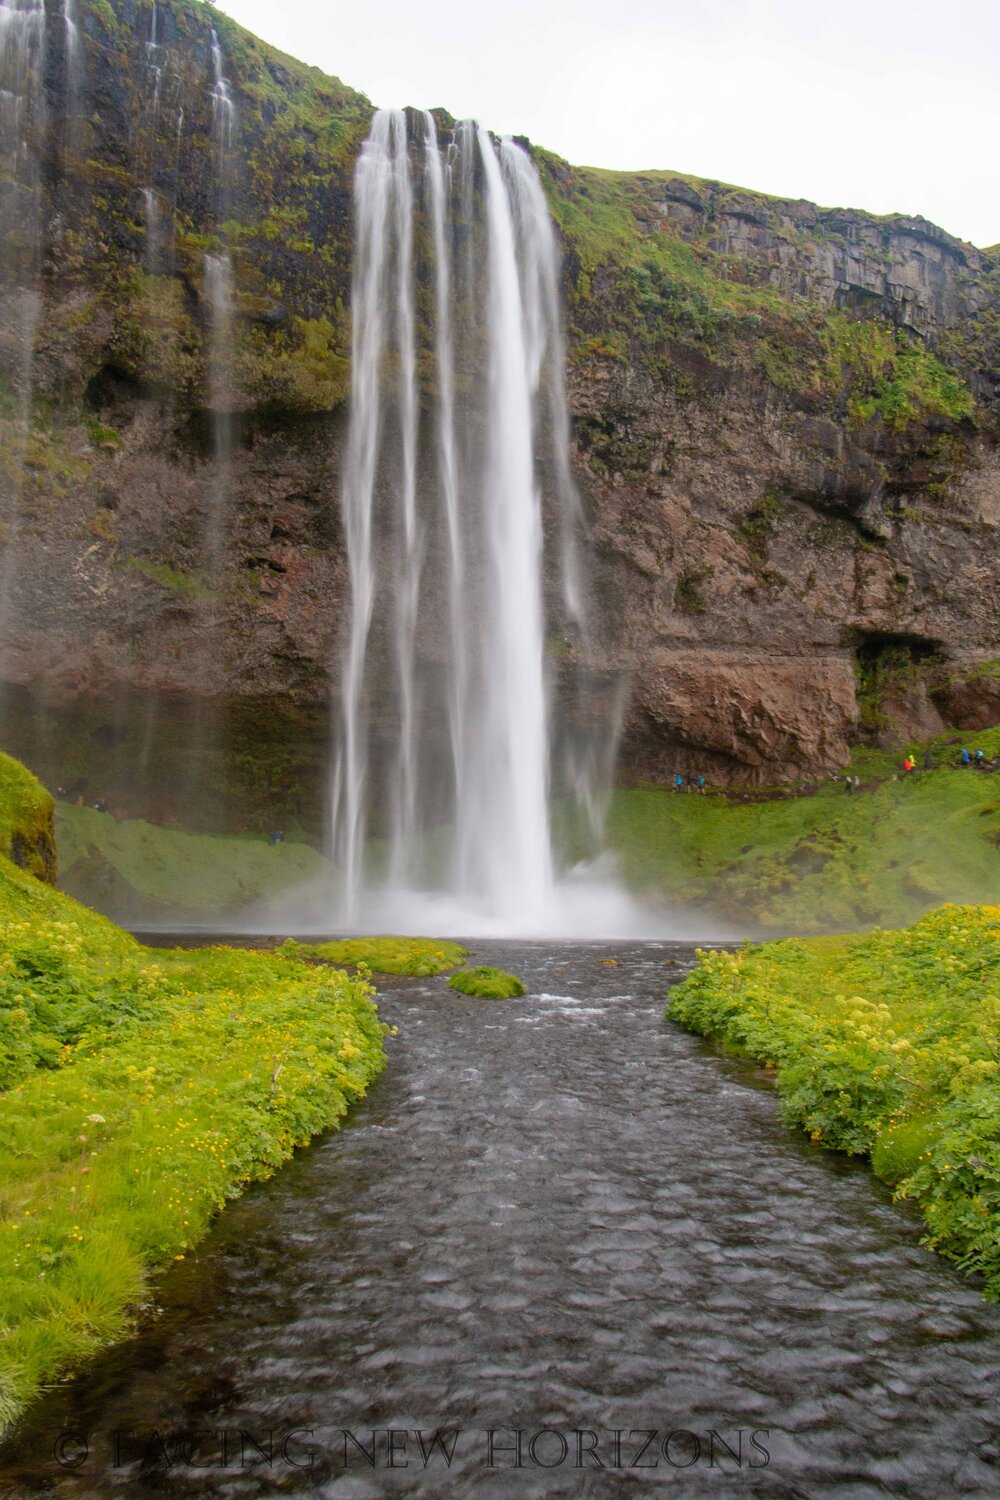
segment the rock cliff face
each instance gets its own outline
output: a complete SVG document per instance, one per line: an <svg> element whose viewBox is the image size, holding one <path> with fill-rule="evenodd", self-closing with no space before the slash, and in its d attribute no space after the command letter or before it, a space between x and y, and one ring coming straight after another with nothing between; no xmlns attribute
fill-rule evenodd
<svg viewBox="0 0 1000 1500"><path fill-rule="evenodd" d="M8 346L1 407L6 545L2 654L7 745L48 775L90 794L109 778L133 804L151 758L178 795L158 810L177 815L191 798L178 747L207 746L204 776L240 819L262 799L287 817L318 818L333 658L345 620L346 578L338 500L348 378L351 173L372 109L360 95L257 42L207 5L175 0L152 7L129 0L80 0L83 74L68 89L59 8L50 7L46 113L36 144L42 160L42 305L30 386ZM532 147L562 236L575 468L588 513L601 682L629 682L621 774L661 779L681 769L732 782L768 782L836 770L858 734L900 738L951 723L972 728L998 718L1000 463L1000 257L959 242L923 220L815 208L667 173L619 174L577 169ZM213 26L237 112L232 147L221 158L213 122ZM210 273L227 256L233 292L221 363ZM553 638L553 674L575 647Z"/></svg>

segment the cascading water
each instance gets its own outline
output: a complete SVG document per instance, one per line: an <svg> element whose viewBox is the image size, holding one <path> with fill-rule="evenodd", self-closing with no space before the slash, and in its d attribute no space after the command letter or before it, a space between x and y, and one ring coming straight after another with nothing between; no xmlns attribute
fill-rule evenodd
<svg viewBox="0 0 1000 1500"><path fill-rule="evenodd" d="M357 169L351 413L342 495L353 604L342 664L339 750L334 777L334 848L343 886L340 917L344 925L531 932L593 928L593 902L558 874L548 813L552 780L597 808L593 773L608 768L610 757L563 753L572 740L556 721L548 648L552 633L572 638L576 656L585 657L588 632L578 544L582 508L570 475L556 240L536 169L524 149L465 121L442 146L433 116L378 111ZM602 890L604 930L623 927L624 902ZM546 609L546 577L557 585Z"/></svg>
<svg viewBox="0 0 1000 1500"><path fill-rule="evenodd" d="M210 561L216 561L224 536L224 508L228 494L232 444L232 401L231 376L233 329L233 277L232 258L227 236L227 224L231 209L231 176L236 112L225 70L225 61L218 34L211 30L212 88L212 146L214 209L219 248L204 257L205 292L209 315L208 360L208 388L212 415L213 445L216 473L213 512L206 548Z"/></svg>
<svg viewBox="0 0 1000 1500"><path fill-rule="evenodd" d="M30 362L38 311L38 286L40 239L39 161L45 109L43 83L46 30L46 16L42 0L0 0L0 271L3 293L22 305L19 314L9 309L4 325L12 329L16 363Z"/></svg>
<svg viewBox="0 0 1000 1500"><path fill-rule="evenodd" d="M66 90L67 145L71 147L75 144L73 138L74 128L80 105L80 94L82 75L82 61L80 28L76 18L76 0L64 0L63 8Z"/></svg>
<svg viewBox="0 0 1000 1500"><path fill-rule="evenodd" d="M6 502L3 516L4 542L0 575L0 633L6 634L11 569L16 567L33 379L33 361L41 307L41 205L40 154L45 125L44 73L46 41L46 17L43 0L0 0L0 376L4 389L6 430L0 479Z"/></svg>
<svg viewBox="0 0 1000 1500"><path fill-rule="evenodd" d="M158 10L154 2L151 15L150 35L145 47L146 65L150 76L151 90L149 117L147 157L147 185L142 188L146 230L146 250L145 259L147 274L154 276L160 273L162 220L157 192L157 144L164 65L164 50L158 40Z"/></svg>
<svg viewBox="0 0 1000 1500"><path fill-rule="evenodd" d="M206 505L201 547L202 567L211 585L202 598L199 651L206 663L216 654L221 644L219 611L216 601L223 595L218 582L224 575L229 534L233 447L234 274L228 227L232 212L234 157L237 117L220 39L214 28L210 31L212 176L210 186L216 248L203 256L203 295L206 312L205 349L205 391L211 426L212 464L205 491ZM190 736L190 762L199 778L218 747L225 713L221 706L199 697L196 701ZM178 117L175 161L179 162L182 115Z"/></svg>
<svg viewBox="0 0 1000 1500"><path fill-rule="evenodd" d="M145 45L148 96L145 118L145 138L140 159L145 161L145 184L141 190L146 228L145 268L148 276L173 278L175 270L176 211L180 184L180 165L183 124L182 85L170 52L161 35L162 21L158 8L154 3L151 14L149 36ZM215 139L215 47L213 43L213 171L218 177L219 157ZM149 287L149 293L155 317L158 300L169 289ZM172 129L168 134L167 121L172 113L176 116Z"/></svg>
<svg viewBox="0 0 1000 1500"><path fill-rule="evenodd" d="M500 167L510 143L504 143L499 160L487 133L480 127L477 137L485 178L489 279L488 304L489 390L484 493L490 585L484 600L486 623L481 710L474 721L477 744L472 761L473 785L461 818L467 867L478 868L478 877L505 913L524 904L529 912L545 908L551 896L552 861L548 820L548 734L544 674L544 626L541 592L542 535L540 505L534 470L533 401L538 389L543 321L537 300L539 287L523 274L529 265L529 251L513 212L513 178Z"/></svg>
<svg viewBox="0 0 1000 1500"><path fill-rule="evenodd" d="M448 681L448 716L452 764L454 768L456 809L465 805L465 751L467 731L468 657L461 609L465 594L465 565L459 486L459 460L455 416L454 332L452 313L452 274L449 240L448 201L453 169L450 163L446 172L439 149L434 118L428 111L424 116L425 172L430 191L434 265L435 352L438 372L438 439L440 482L447 538L449 656L451 665ZM452 873L462 876L461 866Z"/></svg>

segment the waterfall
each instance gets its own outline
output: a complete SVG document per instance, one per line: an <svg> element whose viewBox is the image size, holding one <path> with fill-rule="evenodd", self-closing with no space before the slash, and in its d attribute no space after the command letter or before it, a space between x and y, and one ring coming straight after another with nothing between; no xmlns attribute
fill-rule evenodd
<svg viewBox="0 0 1000 1500"><path fill-rule="evenodd" d="M467 724L468 664L462 606L465 596L465 565L459 485L459 458L455 417L454 337L452 315L452 285L447 218L452 166L446 172L438 145L436 127L431 112L424 112L425 170L430 189L434 266L435 353L438 373L438 431L440 484L447 539L449 649L451 668L448 678L448 717L456 808L465 807L465 775ZM450 874L461 882L465 875L460 848L456 853L459 864Z"/></svg>
<svg viewBox="0 0 1000 1500"><path fill-rule="evenodd" d="M466 930L540 931L566 926L567 884L554 852L548 812L553 774L583 803L601 805L591 779L610 770L610 756L566 755L547 647L550 630L572 638L576 655L585 655L589 638L580 550L581 508L569 467L569 427L558 292L558 246L536 169L524 149L465 121L442 144L432 115L380 110L375 115L357 167L350 420L341 495L351 587L351 609L341 662L339 743L333 779L335 857L342 882L341 919L344 925L458 922Z"/></svg>
<svg viewBox="0 0 1000 1500"><path fill-rule="evenodd" d="M0 278L0 289L8 303L4 323L8 332L4 340L5 365L23 393L29 380L39 306L40 248L40 152L46 120L43 83L46 17L42 0L0 0Z"/></svg>
<svg viewBox="0 0 1000 1500"><path fill-rule="evenodd" d="M415 635L420 588L421 544L416 507L416 463L417 411L412 204L405 116L397 112L390 117L392 130L392 191L396 253L395 280L395 332L399 363L398 382L398 406L400 446L395 584L395 648L398 668L399 718L397 774L394 785L396 808L392 823L391 874L394 881L403 882L412 875L416 806L416 716Z"/></svg>
<svg viewBox="0 0 1000 1500"><path fill-rule="evenodd" d="M81 37L78 23L76 19L76 0L64 0L63 9L63 17L65 33L65 56L67 116L73 121L79 109L82 72Z"/></svg>
<svg viewBox="0 0 1000 1500"><path fill-rule="evenodd" d="M235 106L231 96L229 83L225 76L223 51L217 34L213 27L211 31L211 50L213 73L212 106L212 136L215 155L216 179L222 208L228 207L227 158L233 142L235 123Z"/></svg>
<svg viewBox="0 0 1000 1500"><path fill-rule="evenodd" d="M161 256L160 238L161 232L161 219L157 194L157 144L163 76L163 50L158 41L158 11L154 0L150 25L150 35L145 48L146 64L152 78L152 97L150 102L147 171L147 185L142 190L145 213L146 237L146 270L149 275L159 275Z"/></svg>
<svg viewBox="0 0 1000 1500"><path fill-rule="evenodd" d="M232 353L232 262L228 253L206 254L204 262L206 300L209 312L209 339L208 344L209 392L212 411L214 457L223 479L231 458L231 396L230 365Z"/></svg>
<svg viewBox="0 0 1000 1500"><path fill-rule="evenodd" d="M183 111L176 89L177 78L170 74L170 53L160 38L160 18L158 8L154 2L151 15L149 36L145 45L145 62L149 80L148 86L147 137L144 147L146 184L140 190L143 202L146 232L145 269L148 277L174 277L176 211L179 183L179 164ZM176 108L176 125L165 151L161 152L160 125L172 103ZM162 290L151 286L147 289L152 313L156 315ZM164 99L165 83L167 87L166 105Z"/></svg>
<svg viewBox="0 0 1000 1500"><path fill-rule="evenodd" d="M357 255L353 283L353 309L351 418L346 458L343 510L352 593L352 607L347 649L343 669L343 744L334 800L336 816L335 842L345 882L345 918L356 922L362 886L368 774L365 668L375 597L375 574L372 550L372 519L380 430L382 426L380 368L385 342L390 206L398 174L393 159L401 135L405 152L405 122L401 114L379 111L359 159L356 183L357 219Z"/></svg>
<svg viewBox="0 0 1000 1500"><path fill-rule="evenodd" d="M529 912L545 907L551 893L552 867L547 800L549 764L544 672L544 626L541 591L542 537L540 503L534 471L533 403L541 368L542 313L537 301L539 287L525 276L528 246L519 240L508 183L488 134L480 127L477 139L484 172L488 237L489 406L487 424L485 489L489 589L484 600L486 627L481 711L476 717L475 783L460 821L468 862L477 861L490 896L508 913L524 902Z"/></svg>
<svg viewBox="0 0 1000 1500"><path fill-rule="evenodd" d="M42 84L45 46L45 12L42 0L0 0L0 166L2 170L2 245L5 288L13 282L32 281L37 273L39 203L38 199L40 137L44 127L44 96Z"/></svg>
<svg viewBox="0 0 1000 1500"><path fill-rule="evenodd" d="M232 442L233 269L227 226L231 211L232 157L237 114L225 71L225 59L217 33L212 28L210 45L213 81L211 96L214 212L219 249L204 256L205 293L209 316L207 358L208 394L212 416L213 450L216 470L215 497L206 549L210 563L217 562L224 535L225 505L228 495Z"/></svg>
<svg viewBox="0 0 1000 1500"><path fill-rule="evenodd" d="M46 44L46 18L43 0L0 0L0 383L4 409L4 441L0 442L0 478L5 500L3 513L4 541L0 571L0 629L5 635L10 602L10 582L16 563L22 515L21 501L31 408L34 352L41 309L41 201L40 156L46 123L43 81Z"/></svg>

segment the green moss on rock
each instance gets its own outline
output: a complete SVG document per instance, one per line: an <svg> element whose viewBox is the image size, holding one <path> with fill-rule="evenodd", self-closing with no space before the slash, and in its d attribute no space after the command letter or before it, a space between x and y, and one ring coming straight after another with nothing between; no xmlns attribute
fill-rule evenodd
<svg viewBox="0 0 1000 1500"><path fill-rule="evenodd" d="M43 881L54 884L57 870L53 799L37 779L21 764L7 755L0 753L0 852L16 866Z"/></svg>
<svg viewBox="0 0 1000 1500"><path fill-rule="evenodd" d="M931 349L923 338L889 321L889 308L874 294L850 311L808 294L772 285L769 259L730 248L717 234L720 219L728 214L755 227L810 266L830 243L842 243L817 209L812 223L789 221L789 205L763 195L669 172L620 172L572 166L546 150L533 146L551 211L561 231L567 258L571 360L578 365L627 360L663 382L687 386L692 352L700 383L716 384L733 367L762 375L784 395L855 430L875 421L899 435L930 419L957 424L977 419L977 408L969 377L977 357L966 341L942 330ZM677 220L662 203L664 192L691 208L687 216ZM873 243L862 251L874 265L880 257Z"/></svg>
<svg viewBox="0 0 1000 1500"><path fill-rule="evenodd" d="M471 969L462 970L455 974L449 982L449 987L467 996L500 1000L521 996L526 993L524 985L519 978L498 968L487 966L478 966Z"/></svg>

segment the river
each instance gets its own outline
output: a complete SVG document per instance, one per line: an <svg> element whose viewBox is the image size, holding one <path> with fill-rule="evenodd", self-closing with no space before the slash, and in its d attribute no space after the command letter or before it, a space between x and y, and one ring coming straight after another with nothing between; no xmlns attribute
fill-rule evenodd
<svg viewBox="0 0 1000 1500"><path fill-rule="evenodd" d="M530 994L504 1003L467 1000L448 991L446 977L386 983L379 1006L399 1033L388 1041L390 1065L342 1130L325 1137L226 1211L199 1250L165 1276L139 1334L43 1400L2 1452L1 1497L319 1496L324 1500L365 1500L365 1496L616 1496L658 1488L689 1496L947 1497L1000 1495L1000 1311L919 1242L920 1222L857 1163L824 1152L782 1127L764 1076L662 1020L664 990L691 965L692 948L677 944L503 944L477 944L476 958L520 973Z"/></svg>

